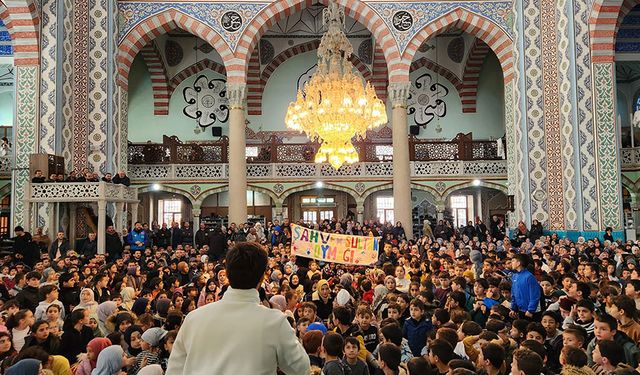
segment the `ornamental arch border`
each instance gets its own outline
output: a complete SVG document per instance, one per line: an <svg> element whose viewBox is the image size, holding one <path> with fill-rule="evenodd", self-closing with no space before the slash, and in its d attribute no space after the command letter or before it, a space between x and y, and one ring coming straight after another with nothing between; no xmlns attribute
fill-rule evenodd
<svg viewBox="0 0 640 375"><path fill-rule="evenodd" d="M434 199L434 201L438 201L442 199L442 195L435 190L435 188L428 186L415 183L410 184L411 189L422 191L429 193ZM365 200L374 193L386 190L393 189L393 183L384 183L386 184L379 185L368 189L363 193L362 198L363 202Z"/></svg>
<svg viewBox="0 0 640 375"><path fill-rule="evenodd" d="M451 195L453 193L456 191L467 188L482 187L497 190L503 193L508 196L509 195L508 188L504 185L492 182L483 181L481 180L479 185L475 185L472 181L465 182L460 184L453 185L449 187L442 193L442 197L445 202Z"/></svg>
<svg viewBox="0 0 640 375"><path fill-rule="evenodd" d="M283 202L290 196L296 193L309 190L334 190L344 192L348 194L358 203L360 196L356 191L349 188L341 185L337 185L325 182L323 187L320 189L317 188L314 181L314 183L307 183L284 191L278 198Z"/></svg>
<svg viewBox="0 0 640 375"><path fill-rule="evenodd" d="M186 14L174 9L168 9L148 17L141 21L132 29L128 32L123 40L118 46L117 56L118 72L118 84L126 90L128 87L128 77L131 67L136 56L144 47L148 43L159 36L177 28L180 28L202 39L210 44L221 57L226 67L234 60L233 53L226 41L214 29L202 22Z"/></svg>
<svg viewBox="0 0 640 375"><path fill-rule="evenodd" d="M0 17L7 22L4 22L7 29L11 37L14 54L14 59L13 64L16 66L38 65L40 61L40 56L39 33L40 21L37 4L34 0L0 0Z"/></svg>
<svg viewBox="0 0 640 375"><path fill-rule="evenodd" d="M181 195L188 199L193 208L195 204L193 197L190 192L177 188L160 184L160 189L156 190L150 185L138 188L138 195L146 193L156 193L161 192Z"/></svg>
<svg viewBox="0 0 640 375"><path fill-rule="evenodd" d="M201 206L205 199L214 194L218 194L222 192L229 191L229 185L225 185L214 188L208 189L200 193L197 198L194 202L194 206L201 207ZM267 195L275 202L281 201L275 192L263 187L252 185L247 185L247 191L253 191L262 193Z"/></svg>
<svg viewBox="0 0 640 375"><path fill-rule="evenodd" d="M623 6L624 0L594 0L589 24L591 51L591 59L592 63L611 63L615 61L615 41L619 18Z"/></svg>
<svg viewBox="0 0 640 375"><path fill-rule="evenodd" d="M241 35L235 55L236 61L228 70L228 78L230 82L242 82L247 77L248 67L251 55L261 37L265 34L267 30L282 19L316 3L316 0L277 0L258 13ZM391 31L379 15L370 7L361 0L337 0L338 5L345 8L345 13L366 27L372 34L374 38L379 44L384 54L389 73L389 82L402 82L401 71L397 69L401 67L401 57L397 43ZM326 6L330 0L318 0Z"/></svg>

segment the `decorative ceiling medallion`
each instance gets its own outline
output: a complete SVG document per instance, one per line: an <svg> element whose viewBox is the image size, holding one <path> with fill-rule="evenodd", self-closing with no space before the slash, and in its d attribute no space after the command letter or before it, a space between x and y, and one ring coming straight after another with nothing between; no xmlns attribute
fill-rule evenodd
<svg viewBox="0 0 640 375"><path fill-rule="evenodd" d="M464 37L460 36L453 39L449 42L447 49L447 54L451 60L457 63L461 63L463 59L464 55L465 47L465 42Z"/></svg>
<svg viewBox="0 0 640 375"><path fill-rule="evenodd" d="M413 19L412 15L408 12L403 10L398 12L394 13L392 20L392 24L395 29L399 31L404 32L408 31L413 25Z"/></svg>
<svg viewBox="0 0 640 375"><path fill-rule="evenodd" d="M266 65L270 63L273 59L275 54L275 50L272 43L265 39L260 39L259 45L260 63L262 65Z"/></svg>
<svg viewBox="0 0 640 375"><path fill-rule="evenodd" d="M180 44L170 39L168 39L165 44L165 55L167 60L167 64L171 67L177 66L181 62L183 58L184 54L183 50Z"/></svg>
<svg viewBox="0 0 640 375"><path fill-rule="evenodd" d="M444 85L434 81L430 73L424 73L416 79L411 87L407 103L408 107L408 114L413 116L416 125L425 126L431 122L434 118L446 116L446 104L443 99L448 95L449 91Z"/></svg>
<svg viewBox="0 0 640 375"><path fill-rule="evenodd" d="M358 48L358 56L361 61L366 64L371 64L373 59L373 46L372 39L369 38L361 42L361 43Z"/></svg>
<svg viewBox="0 0 640 375"><path fill-rule="evenodd" d="M222 79L213 79L209 80L205 75L200 75L194 82L193 87L186 87L183 92L184 99L187 104L183 110L184 115L197 120L200 127L207 127L217 122L223 123L227 121L229 114L228 100L226 96L226 82Z"/></svg>
<svg viewBox="0 0 640 375"><path fill-rule="evenodd" d="M240 14L234 11L226 11L221 18L221 25L226 31L231 32L235 32L239 30L242 26L243 20Z"/></svg>

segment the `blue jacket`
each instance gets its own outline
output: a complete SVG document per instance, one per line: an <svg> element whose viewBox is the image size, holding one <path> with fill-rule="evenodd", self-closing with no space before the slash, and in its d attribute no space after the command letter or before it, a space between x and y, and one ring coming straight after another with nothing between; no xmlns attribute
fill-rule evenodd
<svg viewBox="0 0 640 375"><path fill-rule="evenodd" d="M426 344L427 335L433 328L432 323L424 318L422 320L418 321L411 317L406 319L403 328L403 335L407 340L412 353L416 357L420 356L423 348Z"/></svg>
<svg viewBox="0 0 640 375"><path fill-rule="evenodd" d="M145 246L148 240L146 234L144 230L142 230L138 233L134 230L133 230L128 234L127 239L131 250L143 250L144 252ZM144 244L141 246L136 245L136 242L141 242Z"/></svg>
<svg viewBox="0 0 640 375"><path fill-rule="evenodd" d="M520 272L512 272L512 290L511 307L513 311L520 312L527 312L535 313L538 309L541 296L541 288L539 284L532 273L531 273L526 269Z"/></svg>

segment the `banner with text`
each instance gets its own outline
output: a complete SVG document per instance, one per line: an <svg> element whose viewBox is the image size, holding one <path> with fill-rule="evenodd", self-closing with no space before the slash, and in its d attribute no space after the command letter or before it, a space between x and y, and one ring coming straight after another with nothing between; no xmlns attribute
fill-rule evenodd
<svg viewBox="0 0 640 375"><path fill-rule="evenodd" d="M291 224L292 234L292 247L291 251L292 255L311 258L321 261L357 265L373 265L378 259L380 241L381 237L375 237L348 235L344 235L332 233L327 233L303 227L295 224Z"/></svg>

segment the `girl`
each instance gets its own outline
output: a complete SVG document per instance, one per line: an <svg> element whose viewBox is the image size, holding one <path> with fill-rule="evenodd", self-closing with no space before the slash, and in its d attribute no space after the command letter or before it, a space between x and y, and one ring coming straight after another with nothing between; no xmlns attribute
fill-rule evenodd
<svg viewBox="0 0 640 375"><path fill-rule="evenodd" d="M8 323L8 326L11 327L12 340L13 346L18 353L21 350L25 343L25 339L30 333L30 328L33 324L35 320L33 314L30 310L26 309L22 309L13 315Z"/></svg>
<svg viewBox="0 0 640 375"><path fill-rule="evenodd" d="M98 304L95 300L94 293L90 288L86 288L81 290L80 297L80 304L74 308L74 311L80 309L87 310L89 315L95 315L97 311Z"/></svg>
<svg viewBox="0 0 640 375"><path fill-rule="evenodd" d="M7 332L0 332L0 361L3 365L1 367L5 369L4 362L11 362L13 358L17 353L13 346L10 334Z"/></svg>
<svg viewBox="0 0 640 375"><path fill-rule="evenodd" d="M66 319L64 327L64 332L62 336L62 345L61 354L68 359L70 363L75 363L78 355L84 351L87 345L94 337L92 329L88 327L89 321L89 311L82 309L75 309Z"/></svg>
<svg viewBox="0 0 640 375"><path fill-rule="evenodd" d="M107 336L111 332L105 325L108 318L117 312L117 304L113 301L107 301L100 304L97 309L98 327L103 337Z"/></svg>
<svg viewBox="0 0 640 375"><path fill-rule="evenodd" d="M143 331L140 326L135 325L131 325L126 331L124 335L124 339L126 346L127 355L131 357L136 357L142 350L140 342L141 335Z"/></svg>
<svg viewBox="0 0 640 375"><path fill-rule="evenodd" d="M121 292L122 301L122 305L127 311L131 311L132 306L133 306L136 295L136 292L134 288L130 287L124 287Z"/></svg>
<svg viewBox="0 0 640 375"><path fill-rule="evenodd" d="M27 348L33 346L39 346L51 355L56 355L60 354L61 347L61 341L57 336L50 334L49 325L45 320L39 320L33 324L31 335L27 337L23 348Z"/></svg>
<svg viewBox="0 0 640 375"><path fill-rule="evenodd" d="M90 373L93 375L118 375L120 372L124 364L123 357L123 349L118 345L112 345L102 350L98 356L95 369Z"/></svg>
<svg viewBox="0 0 640 375"><path fill-rule="evenodd" d="M91 375L91 372L96 368L98 356L99 356L100 352L110 346L111 346L111 340L104 338L95 338L89 342L86 347L87 351L86 355L81 356L80 360L75 371L75 375Z"/></svg>
<svg viewBox="0 0 640 375"><path fill-rule="evenodd" d="M164 343L164 339L167 333L163 328L153 327L144 332L141 337L141 342L142 352L136 356L135 364L129 369L128 374L135 375L143 367L147 365L159 364L162 357L160 357Z"/></svg>

